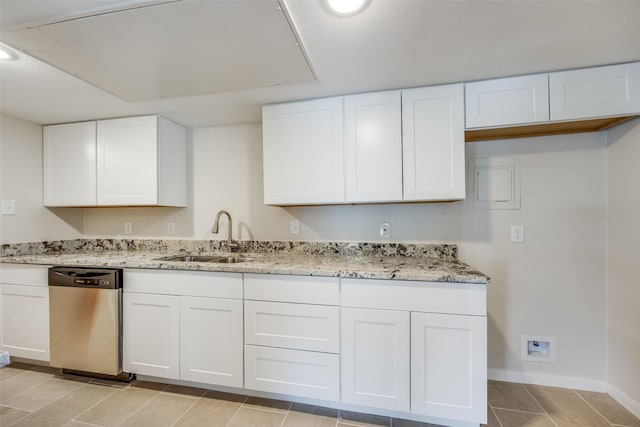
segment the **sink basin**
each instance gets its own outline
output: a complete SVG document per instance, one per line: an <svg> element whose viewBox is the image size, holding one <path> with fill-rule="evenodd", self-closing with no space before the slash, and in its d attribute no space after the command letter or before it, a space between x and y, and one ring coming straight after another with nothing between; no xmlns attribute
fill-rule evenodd
<svg viewBox="0 0 640 427"><path fill-rule="evenodd" d="M251 258L239 255L217 256L191 255L177 255L173 256L168 256L155 259L161 261L193 262L201 262L224 263L234 263L243 262L251 260Z"/></svg>

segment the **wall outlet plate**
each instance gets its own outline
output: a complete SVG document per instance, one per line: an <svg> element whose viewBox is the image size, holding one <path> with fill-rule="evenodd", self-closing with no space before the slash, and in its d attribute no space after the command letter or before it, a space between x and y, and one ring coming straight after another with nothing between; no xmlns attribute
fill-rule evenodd
<svg viewBox="0 0 640 427"><path fill-rule="evenodd" d="M381 222L383 223L379 223L379 237L385 239L391 238L390 237L390 223L388 222Z"/></svg>
<svg viewBox="0 0 640 427"><path fill-rule="evenodd" d="M16 213L16 204L15 200L2 200L2 207L1 214L4 215L15 215Z"/></svg>
<svg viewBox="0 0 640 427"><path fill-rule="evenodd" d="M133 230L133 224L130 222L126 222L124 225L124 234L132 234Z"/></svg>
<svg viewBox="0 0 640 427"><path fill-rule="evenodd" d="M290 234L295 235L301 234L300 233L300 221L296 219L290 221Z"/></svg>
<svg viewBox="0 0 640 427"><path fill-rule="evenodd" d="M511 243L524 243L524 226L522 225L512 225L511 228Z"/></svg>

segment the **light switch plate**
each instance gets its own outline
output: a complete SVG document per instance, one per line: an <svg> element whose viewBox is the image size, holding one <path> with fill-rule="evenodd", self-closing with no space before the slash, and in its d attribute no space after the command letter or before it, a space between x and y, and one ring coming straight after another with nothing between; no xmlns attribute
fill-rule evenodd
<svg viewBox="0 0 640 427"><path fill-rule="evenodd" d="M2 209L1 211L2 215L15 215L16 213L16 204L15 200L2 200Z"/></svg>

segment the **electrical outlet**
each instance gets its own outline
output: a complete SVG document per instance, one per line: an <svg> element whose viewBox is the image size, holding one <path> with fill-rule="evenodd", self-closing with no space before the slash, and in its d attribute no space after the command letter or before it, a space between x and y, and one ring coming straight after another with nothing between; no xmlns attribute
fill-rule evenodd
<svg viewBox="0 0 640 427"><path fill-rule="evenodd" d="M300 233L300 221L296 219L290 221L290 234L295 235L301 234Z"/></svg>
<svg viewBox="0 0 640 427"><path fill-rule="evenodd" d="M524 243L524 226L520 225L512 225L511 228L511 243Z"/></svg>
<svg viewBox="0 0 640 427"><path fill-rule="evenodd" d="M386 222L382 222L384 223L379 223L379 237L382 238L386 239L390 238L390 223Z"/></svg>
<svg viewBox="0 0 640 427"><path fill-rule="evenodd" d="M175 223L173 222L168 222L167 225L167 234L170 235L174 235L175 233Z"/></svg>
<svg viewBox="0 0 640 427"><path fill-rule="evenodd" d="M2 212L1 210L2 215L15 215L16 213L16 204L15 200L2 200Z"/></svg>
<svg viewBox="0 0 640 427"><path fill-rule="evenodd" d="M126 222L124 225L124 234L132 234L133 230L133 224L130 222Z"/></svg>

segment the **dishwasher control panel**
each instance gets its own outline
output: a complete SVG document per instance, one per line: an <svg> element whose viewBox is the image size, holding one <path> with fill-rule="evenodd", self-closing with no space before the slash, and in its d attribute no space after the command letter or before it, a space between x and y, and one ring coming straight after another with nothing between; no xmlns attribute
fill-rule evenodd
<svg viewBox="0 0 640 427"><path fill-rule="evenodd" d="M54 266L50 268L48 273L49 281L49 286L56 286L79 287L107 289L117 289L122 288L123 269L80 267Z"/></svg>

